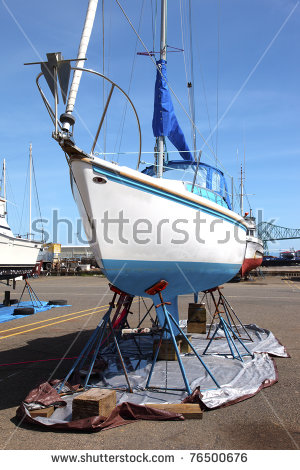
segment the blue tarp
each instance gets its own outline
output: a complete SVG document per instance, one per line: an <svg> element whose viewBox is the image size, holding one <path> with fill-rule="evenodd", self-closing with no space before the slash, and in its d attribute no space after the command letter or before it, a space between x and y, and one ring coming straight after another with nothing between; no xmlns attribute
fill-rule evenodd
<svg viewBox="0 0 300 470"><path fill-rule="evenodd" d="M176 118L170 92L167 83L166 61L160 59L157 63L158 68L156 78L154 104L154 111L152 124L153 132L155 137L163 136L167 136L170 141L177 149L183 159L193 163L194 159L187 144L183 133Z"/></svg>
<svg viewBox="0 0 300 470"><path fill-rule="evenodd" d="M69 305L48 305L48 302L42 301L38 302L33 306L31 301L23 301L18 304L14 304L9 307L7 307L0 303L0 323L2 323L21 318L30 316L32 315L13 315L14 309L17 308L34 308L34 314L42 312L53 308L71 306Z"/></svg>

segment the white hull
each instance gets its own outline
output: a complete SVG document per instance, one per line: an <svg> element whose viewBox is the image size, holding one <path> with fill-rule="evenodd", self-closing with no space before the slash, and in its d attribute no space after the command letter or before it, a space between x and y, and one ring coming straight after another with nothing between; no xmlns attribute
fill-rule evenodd
<svg viewBox="0 0 300 470"><path fill-rule="evenodd" d="M6 200L0 196L0 279L12 279L22 275L31 273L36 263L39 252L42 244L35 241L14 236L7 222L6 215Z"/></svg>
<svg viewBox="0 0 300 470"><path fill-rule="evenodd" d="M8 279L16 277L20 275L29 273L34 267L36 263L41 244L33 241L6 235L0 232L0 279Z"/></svg>
<svg viewBox="0 0 300 470"><path fill-rule="evenodd" d="M259 238L251 236L247 236L246 241L246 248L245 259L254 259L263 258L263 242Z"/></svg>
<svg viewBox="0 0 300 470"><path fill-rule="evenodd" d="M71 167L76 183L73 187L73 193L83 220L86 234L97 261L110 281L126 292L136 295L145 295L145 289L162 279L169 281L165 294L170 297L211 288L229 280L240 270L245 254L246 226L237 214L213 202L187 191L182 182L154 178L125 167L119 167L98 158L88 159L75 159L71 160ZM100 184L97 178L105 181Z"/></svg>
<svg viewBox="0 0 300 470"><path fill-rule="evenodd" d="M253 236L247 235L246 240L246 249L245 258L242 266L241 271L242 276L246 275L252 270L258 268L262 264L263 256L263 241L258 238Z"/></svg>

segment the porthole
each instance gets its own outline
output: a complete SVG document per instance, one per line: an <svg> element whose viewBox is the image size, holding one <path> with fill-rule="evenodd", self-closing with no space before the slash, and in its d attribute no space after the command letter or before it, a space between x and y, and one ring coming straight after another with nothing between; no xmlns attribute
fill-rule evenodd
<svg viewBox="0 0 300 470"><path fill-rule="evenodd" d="M103 177L98 176L93 178L93 182L99 184L103 184L107 183L107 179Z"/></svg>

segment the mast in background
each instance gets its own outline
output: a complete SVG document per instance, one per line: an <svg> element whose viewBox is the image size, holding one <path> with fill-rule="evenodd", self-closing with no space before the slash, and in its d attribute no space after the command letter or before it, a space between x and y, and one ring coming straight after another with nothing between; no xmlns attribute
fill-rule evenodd
<svg viewBox="0 0 300 470"><path fill-rule="evenodd" d="M6 214L7 210L6 193L6 162L4 158L3 163L3 190L4 208L4 214Z"/></svg>
<svg viewBox="0 0 300 470"><path fill-rule="evenodd" d="M166 61L167 54L166 45L166 27L167 5L167 0L161 0L161 26L160 49L160 59ZM158 158L157 177L161 179L163 175L164 153L164 136L158 136Z"/></svg>
<svg viewBox="0 0 300 470"><path fill-rule="evenodd" d="M30 143L29 154L29 232L28 237L30 241L31 239L31 232L32 206L32 143Z"/></svg>
<svg viewBox="0 0 300 470"><path fill-rule="evenodd" d="M243 196L244 198L243 191L243 168L241 164L240 182L240 189L241 187L240 194L240 213L243 217Z"/></svg>

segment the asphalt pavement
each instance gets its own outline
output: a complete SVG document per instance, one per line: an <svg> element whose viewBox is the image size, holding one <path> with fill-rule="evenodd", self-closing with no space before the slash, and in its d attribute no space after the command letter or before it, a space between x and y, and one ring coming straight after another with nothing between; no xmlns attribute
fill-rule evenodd
<svg viewBox="0 0 300 470"><path fill-rule="evenodd" d="M244 324L254 323L271 331L286 348L291 358L275 358L279 376L278 383L259 392L256 396L231 406L205 412L202 420L189 420L174 422L138 421L122 427L96 433L47 431L21 423L15 418L16 409L31 389L42 380L64 377L78 353L106 310L111 297L106 278L98 276L63 277L41 277L30 282L41 300L66 299L71 306L56 308L34 315L0 324L0 434L2 450L46 449L61 450L65 449L146 450L177 450L190 449L194 450L259 449L300 449L299 392L299 358L300 281L294 280L284 280L279 275L253 281L225 284L223 292ZM142 304L137 301L133 305L130 323L133 327L142 316ZM182 319L187 318L188 303L193 301L193 296L180 296L180 315ZM4 290L11 289L11 298L18 298L23 288L21 280L14 291L3 283L0 288L0 302L4 296Z"/></svg>

